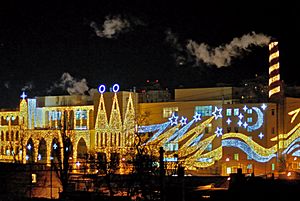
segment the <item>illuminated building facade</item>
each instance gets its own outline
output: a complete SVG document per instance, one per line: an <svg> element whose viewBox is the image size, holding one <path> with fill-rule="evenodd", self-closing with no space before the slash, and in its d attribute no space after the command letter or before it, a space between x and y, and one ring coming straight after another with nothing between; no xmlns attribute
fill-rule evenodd
<svg viewBox="0 0 300 201"><path fill-rule="evenodd" d="M92 98L84 96L55 96L27 98L23 92L18 111L1 111L0 161L7 162L19 161L25 163L29 162L50 163L52 151L58 149L62 143L61 135L63 131L70 137L73 147L72 159L74 163L84 158L86 153L106 153L108 161L112 153L117 153L121 157L126 156L134 145L136 131L141 135L150 136L145 145L157 152L162 145L165 151L165 161L170 164L182 164L187 170L196 171L200 173L228 175L240 168L246 173L264 174L279 171L283 168L291 170L300 169L300 144L300 118L298 114L300 110L300 98L285 98L284 105L270 102L260 103L240 103L236 96L238 89L231 87L218 88L188 89L181 89L175 90L175 100L171 102L145 103L138 103L137 94L132 92L108 92L97 94ZM138 116L144 116L143 120L136 128Z"/></svg>
<svg viewBox="0 0 300 201"><path fill-rule="evenodd" d="M70 138L72 145L72 159L75 164L82 159L85 159L87 153L95 153L100 152L105 153L108 158L114 153L121 155L126 152L132 147L135 133L135 119L137 96L135 93L127 92L103 92L96 94L93 98L86 96L54 96L31 98L27 98L25 93L22 94L19 109L15 111L0 111L1 122L0 131L0 160L3 162L20 162L24 163L31 162L50 164L54 151L58 151L62 152L62 133Z"/></svg>

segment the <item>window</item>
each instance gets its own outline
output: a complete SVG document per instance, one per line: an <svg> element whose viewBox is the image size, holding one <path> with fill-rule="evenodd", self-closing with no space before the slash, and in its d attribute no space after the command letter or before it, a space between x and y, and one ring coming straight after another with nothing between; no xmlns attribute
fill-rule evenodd
<svg viewBox="0 0 300 201"><path fill-rule="evenodd" d="M212 116L212 106L196 106L195 109L195 115L196 113L201 114L202 118L204 116Z"/></svg>
<svg viewBox="0 0 300 201"><path fill-rule="evenodd" d="M231 174L231 167L227 167L226 169L226 173L229 174Z"/></svg>
<svg viewBox="0 0 300 201"><path fill-rule="evenodd" d="M87 111L85 110L81 111L83 110L78 110L75 112L76 120L85 119L87 119Z"/></svg>
<svg viewBox="0 0 300 201"><path fill-rule="evenodd" d="M234 155L234 160L238 161L239 159L239 155L240 154L236 153Z"/></svg>
<svg viewBox="0 0 300 201"><path fill-rule="evenodd" d="M212 131L212 124L211 123L209 124L205 127L205 134L211 133Z"/></svg>
<svg viewBox="0 0 300 201"><path fill-rule="evenodd" d="M248 117L247 120L247 122L251 123L252 121L252 117Z"/></svg>
<svg viewBox="0 0 300 201"><path fill-rule="evenodd" d="M239 108L235 108L234 111L234 116L238 116L239 114Z"/></svg>
<svg viewBox="0 0 300 201"><path fill-rule="evenodd" d="M271 166L272 171L276 170L275 169L275 164L273 162Z"/></svg>
<svg viewBox="0 0 300 201"><path fill-rule="evenodd" d="M272 116L276 115L275 114L275 109L272 109L271 112Z"/></svg>
<svg viewBox="0 0 300 201"><path fill-rule="evenodd" d="M252 109L248 109L247 112L248 114L252 114Z"/></svg>
<svg viewBox="0 0 300 201"><path fill-rule="evenodd" d="M167 118L171 117L173 113L177 114L178 110L178 107L169 107L167 108L163 108L163 118Z"/></svg>
<svg viewBox="0 0 300 201"><path fill-rule="evenodd" d="M227 116L231 116L232 114L232 110L233 109L230 108L226 109L226 114Z"/></svg>

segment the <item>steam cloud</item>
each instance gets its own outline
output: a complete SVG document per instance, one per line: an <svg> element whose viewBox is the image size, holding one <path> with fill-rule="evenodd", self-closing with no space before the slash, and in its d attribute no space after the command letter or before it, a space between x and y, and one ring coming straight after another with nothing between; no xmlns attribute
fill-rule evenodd
<svg viewBox="0 0 300 201"><path fill-rule="evenodd" d="M50 92L56 88L61 88L65 90L71 95L87 95L87 94L91 96L96 92L97 92L97 89L89 89L86 79L84 78L80 80L78 80L74 78L68 73L64 72L60 79L60 82L54 84L48 92Z"/></svg>
<svg viewBox="0 0 300 201"><path fill-rule="evenodd" d="M107 16L101 28L100 29L96 22L92 21L90 24L90 28L91 26L94 30L97 36L101 37L102 38L113 38L117 36L115 35L125 30L130 27L130 23L126 19L122 19L118 16L109 17Z"/></svg>
<svg viewBox="0 0 300 201"><path fill-rule="evenodd" d="M186 47L192 55L196 57L196 59L204 62L208 64L216 65L218 68L230 65L232 58L240 57L243 51L250 51L249 49L252 45L261 46L267 45L271 41L271 37L260 34L256 34L254 32L244 35L240 38L235 38L228 44L214 48L209 47L208 45L204 43L198 44L190 39Z"/></svg>
<svg viewBox="0 0 300 201"><path fill-rule="evenodd" d="M22 89L20 90L25 91L29 90L30 91L34 86L32 82L28 82L28 84L27 82L23 88L22 86Z"/></svg>

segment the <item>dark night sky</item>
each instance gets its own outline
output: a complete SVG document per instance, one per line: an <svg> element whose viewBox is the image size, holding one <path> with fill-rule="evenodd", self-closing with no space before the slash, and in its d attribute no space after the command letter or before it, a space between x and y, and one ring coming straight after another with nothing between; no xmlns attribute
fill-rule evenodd
<svg viewBox="0 0 300 201"><path fill-rule="evenodd" d="M196 58L187 47L189 41L199 44L207 44L211 52L217 47L226 47L235 38L241 38L245 35L253 36L258 34L271 38L276 38L279 42L281 69L281 78L288 84L300 84L297 78L297 56L296 47L300 45L299 32L299 6L293 3L287 6L288 10L282 11L285 7L282 2L264 3L260 1L245 1L238 3L226 1L173 1L160 1L148 0L132 1L128 0L116 1L109 0L105 1L100 0L96 3L89 1L76 1L62 3L58 1L42 1L38 3L31 1L9 1L5 3L0 2L0 89L1 93L0 108L7 107L17 107L22 89L25 89L29 97L59 94L63 92L68 95L67 89L59 89L59 86L78 87L86 87L83 91L96 88L101 83L110 86L115 83L119 83L122 90L127 90L135 86L139 88L143 86L147 80L158 80L163 87L173 89L180 86L189 87L198 87L213 86L217 83L227 83L236 85L245 79L253 78L255 74L262 75L268 75L268 49L266 45L248 45L247 51L239 50L226 66L219 66ZM69 76L62 77L64 73ZM110 23L116 23L112 27Z"/></svg>

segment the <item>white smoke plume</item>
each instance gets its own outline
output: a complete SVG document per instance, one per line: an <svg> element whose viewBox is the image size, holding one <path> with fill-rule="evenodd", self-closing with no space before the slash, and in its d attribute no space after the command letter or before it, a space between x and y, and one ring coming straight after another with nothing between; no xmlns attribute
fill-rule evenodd
<svg viewBox="0 0 300 201"><path fill-rule="evenodd" d="M71 95L87 95L87 94L92 96L98 90L94 89L89 89L88 84L85 78L78 80L71 76L69 73L66 72L61 76L60 81L60 82L54 84L54 87L53 85L49 91L48 89L48 93L55 89L56 88L61 88L65 90Z"/></svg>
<svg viewBox="0 0 300 201"><path fill-rule="evenodd" d="M198 44L190 39L188 43L187 48L191 54L196 57L196 59L204 62L208 64L215 65L219 68L222 67L231 65L232 58L235 58L241 56L243 51L251 51L249 49L252 45L259 46L264 46L268 44L272 38L263 34L257 34L253 32L242 36L239 38L235 38L228 44L214 48L211 47L204 43Z"/></svg>
<svg viewBox="0 0 300 201"><path fill-rule="evenodd" d="M26 86L23 86L21 90L24 91L28 91L29 90L30 91L34 86L32 82L29 82L24 85Z"/></svg>
<svg viewBox="0 0 300 201"><path fill-rule="evenodd" d="M100 29L96 22L92 21L90 24L90 28L91 26L94 30L97 36L101 37L102 38L114 38L119 33L126 30L126 29L130 27L130 24L128 20L124 19L122 19L118 16L109 17L107 16L101 28Z"/></svg>

